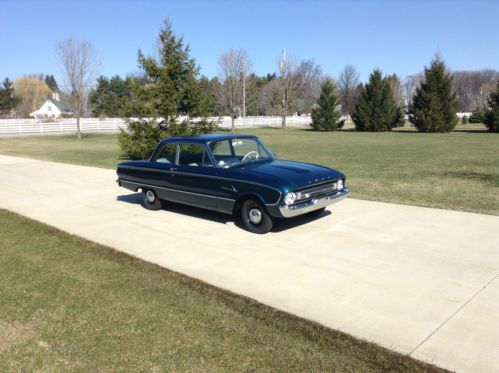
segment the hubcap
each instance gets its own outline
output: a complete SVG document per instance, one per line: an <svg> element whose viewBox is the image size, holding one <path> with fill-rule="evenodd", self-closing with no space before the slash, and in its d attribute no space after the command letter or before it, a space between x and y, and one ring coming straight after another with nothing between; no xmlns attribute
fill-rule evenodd
<svg viewBox="0 0 499 373"><path fill-rule="evenodd" d="M155 196L154 192L150 191L147 191L146 196L148 202L150 203L154 203L155 201Z"/></svg>
<svg viewBox="0 0 499 373"><path fill-rule="evenodd" d="M260 210L255 208L256 209L251 209L249 212L249 217L250 221L254 224L258 224L261 222L262 218L262 214Z"/></svg>

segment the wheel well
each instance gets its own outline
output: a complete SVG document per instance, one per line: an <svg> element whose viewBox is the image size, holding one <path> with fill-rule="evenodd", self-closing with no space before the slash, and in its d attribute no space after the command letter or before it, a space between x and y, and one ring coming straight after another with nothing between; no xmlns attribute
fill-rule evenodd
<svg viewBox="0 0 499 373"><path fill-rule="evenodd" d="M255 200L259 202L264 206L265 206L265 204L259 196L254 194L245 194L237 199L235 204L234 205L233 209L233 213L239 212L241 210L243 203L247 200L251 199Z"/></svg>

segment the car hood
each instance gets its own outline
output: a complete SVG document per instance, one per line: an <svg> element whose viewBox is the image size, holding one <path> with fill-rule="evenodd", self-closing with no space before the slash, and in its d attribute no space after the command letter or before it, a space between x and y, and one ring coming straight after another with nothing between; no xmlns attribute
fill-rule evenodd
<svg viewBox="0 0 499 373"><path fill-rule="evenodd" d="M342 173L333 169L317 165L307 163L281 160L274 160L270 162L257 162L243 166L243 168L257 179L280 179L282 184L281 187L291 190L303 188L313 184L345 177Z"/></svg>

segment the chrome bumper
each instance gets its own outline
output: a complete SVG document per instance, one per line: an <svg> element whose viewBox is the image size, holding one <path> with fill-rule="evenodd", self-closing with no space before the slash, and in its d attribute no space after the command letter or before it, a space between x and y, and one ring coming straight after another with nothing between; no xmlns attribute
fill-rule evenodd
<svg viewBox="0 0 499 373"><path fill-rule="evenodd" d="M347 196L349 192L349 188L345 188L341 191L332 193L326 196L309 201L295 204L291 205L281 206L279 208L281 215L286 218L298 216L316 210L320 209L334 203L338 202L343 199Z"/></svg>

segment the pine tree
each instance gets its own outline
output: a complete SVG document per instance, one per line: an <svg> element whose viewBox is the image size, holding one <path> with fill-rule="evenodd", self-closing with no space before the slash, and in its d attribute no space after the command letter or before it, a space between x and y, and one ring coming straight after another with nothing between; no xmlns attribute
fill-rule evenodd
<svg viewBox="0 0 499 373"><path fill-rule="evenodd" d="M56 81L54 76L52 75L47 75L45 78L45 82L52 92L56 93L59 91L57 82Z"/></svg>
<svg viewBox="0 0 499 373"><path fill-rule="evenodd" d="M488 106L488 109L486 113L484 122L485 124L491 132L499 132L499 82L497 82L496 87L496 91L491 93L489 97L487 102Z"/></svg>
<svg viewBox="0 0 499 373"><path fill-rule="evenodd" d="M16 106L19 103L20 99L14 95L13 83L7 78L5 78L0 89L0 113L6 115L10 115L12 111Z"/></svg>
<svg viewBox="0 0 499 373"><path fill-rule="evenodd" d="M444 62L437 56L432 61L430 67L425 67L424 80L420 87L417 88L412 104L409 108L409 119L420 132L449 132L453 130L458 121L457 115L457 98L453 88L453 77L446 69Z"/></svg>
<svg viewBox="0 0 499 373"><path fill-rule="evenodd" d="M360 95L356 100L353 113L351 115L357 130L362 131L370 131L374 132L385 131L389 131L393 128L403 125L403 116L402 111L396 101L392 90L388 80L382 76L382 72L376 68L370 76L367 84L360 87Z"/></svg>
<svg viewBox="0 0 499 373"><path fill-rule="evenodd" d="M316 105L312 110L312 121L311 125L314 131L332 131L343 127L345 121L341 119L341 112L334 82L330 79L326 79L321 86L321 92Z"/></svg>
<svg viewBox="0 0 499 373"><path fill-rule="evenodd" d="M134 105L133 110L139 116L153 118L148 120L128 121L128 131L121 131L118 140L124 154L131 158L146 158L153 152L157 143L163 138L171 136L212 132L216 125L207 119L209 102L202 86L197 79L199 68L194 58L190 58L190 48L184 44L183 38L177 36L172 29L170 21L166 20L159 34L159 58L146 57L139 49L138 56L139 65L148 80L148 84L137 86L135 92L138 97L138 102Z"/></svg>

